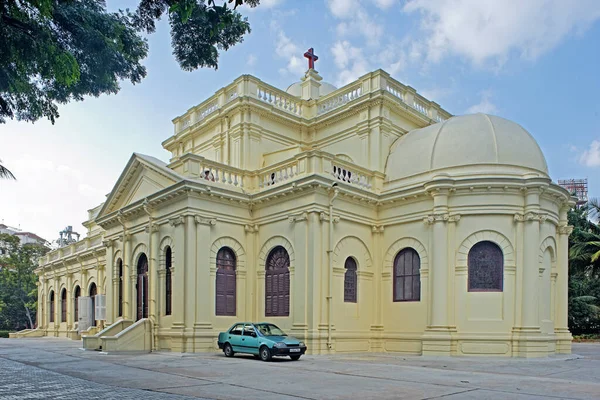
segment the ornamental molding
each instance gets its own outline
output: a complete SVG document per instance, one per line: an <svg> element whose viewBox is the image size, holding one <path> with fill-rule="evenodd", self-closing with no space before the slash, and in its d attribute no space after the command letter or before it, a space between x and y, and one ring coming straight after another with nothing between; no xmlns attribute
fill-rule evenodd
<svg viewBox="0 0 600 400"><path fill-rule="evenodd" d="M106 240L102 240L102 245L107 248L112 248L114 244L115 240L116 239L104 239Z"/></svg>
<svg viewBox="0 0 600 400"><path fill-rule="evenodd" d="M159 232L159 225L155 223L149 223L144 229L146 233L152 233Z"/></svg>
<svg viewBox="0 0 600 400"><path fill-rule="evenodd" d="M320 222L329 222L330 218L329 217L326 213L322 212L319 214L319 218ZM334 223L338 223L340 220L340 215L336 216L334 214L332 222Z"/></svg>
<svg viewBox="0 0 600 400"><path fill-rule="evenodd" d="M215 226L217 222L218 221L214 218L209 218L198 215L194 215L194 220L197 225L200 225Z"/></svg>
<svg viewBox="0 0 600 400"><path fill-rule="evenodd" d="M557 232L562 235L569 235L573 232L574 226L563 224L565 225L559 225L557 228Z"/></svg>
<svg viewBox="0 0 600 400"><path fill-rule="evenodd" d="M372 233L384 234L384 229L385 229L383 225L374 225L370 228L372 228Z"/></svg>
<svg viewBox="0 0 600 400"><path fill-rule="evenodd" d="M449 213L435 213L427 216L423 218L423 222L428 225L435 224L433 223L440 222L451 222L455 223L459 221L462 215L458 214L454 214L450 215Z"/></svg>
<svg viewBox="0 0 600 400"><path fill-rule="evenodd" d="M245 232L255 234L253 233L258 233L259 229L259 226L255 224L254 225L250 225L246 224L244 227Z"/></svg>
<svg viewBox="0 0 600 400"><path fill-rule="evenodd" d="M288 217L288 221L290 224L300 222L309 220L308 219L308 215L307 211L302 213L289 215Z"/></svg>
<svg viewBox="0 0 600 400"><path fill-rule="evenodd" d="M179 225L184 223L184 218L183 216L179 216L174 218L169 219L169 223L172 227L176 227Z"/></svg>

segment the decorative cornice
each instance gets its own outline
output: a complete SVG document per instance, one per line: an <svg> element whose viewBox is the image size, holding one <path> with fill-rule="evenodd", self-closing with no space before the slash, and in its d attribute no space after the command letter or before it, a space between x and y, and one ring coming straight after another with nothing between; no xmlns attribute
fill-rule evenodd
<svg viewBox="0 0 600 400"><path fill-rule="evenodd" d="M196 224L212 226L215 226L217 222L218 221L214 218L209 218L198 215L195 215L194 218Z"/></svg>
<svg viewBox="0 0 600 400"><path fill-rule="evenodd" d="M289 215L288 217L288 221L290 224L308 220L308 214L307 212L303 212L303 213L293 215Z"/></svg>

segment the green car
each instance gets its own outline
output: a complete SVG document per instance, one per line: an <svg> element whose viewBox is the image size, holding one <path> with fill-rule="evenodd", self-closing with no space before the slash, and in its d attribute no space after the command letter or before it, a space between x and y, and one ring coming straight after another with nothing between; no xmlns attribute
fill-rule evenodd
<svg viewBox="0 0 600 400"><path fill-rule="evenodd" d="M288 356L295 361L299 359L306 351L306 345L302 342L295 338L289 337L280 329L276 325L269 323L236 323L228 330L219 334L217 343L219 348L223 350L225 356L232 357L236 353L243 353L252 354L256 357L268 362L273 356Z"/></svg>

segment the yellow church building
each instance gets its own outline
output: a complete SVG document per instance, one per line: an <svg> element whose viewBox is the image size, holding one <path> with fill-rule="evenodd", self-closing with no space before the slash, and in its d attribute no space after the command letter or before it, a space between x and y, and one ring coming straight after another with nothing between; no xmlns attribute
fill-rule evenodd
<svg viewBox="0 0 600 400"><path fill-rule="evenodd" d="M173 120L174 133L161 144L172 154L168 162L134 153L104 203L89 211L86 238L51 252L41 259L39 269L38 330L21 332L20 336L57 336L83 340L84 348L108 351L217 351L217 334L238 321L270 321L307 343L308 353L391 352L431 355L490 355L536 357L572 351L567 322L568 238L567 210L573 204L568 192L551 181L545 158L534 138L516 122L485 114L454 116L381 70L374 71L339 89L325 82L314 69L284 91L246 74Z"/></svg>

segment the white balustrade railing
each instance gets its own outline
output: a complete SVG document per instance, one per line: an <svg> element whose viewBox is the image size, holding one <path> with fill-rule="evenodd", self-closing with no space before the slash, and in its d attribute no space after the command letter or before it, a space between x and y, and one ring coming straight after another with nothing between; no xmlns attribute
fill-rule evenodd
<svg viewBox="0 0 600 400"><path fill-rule="evenodd" d="M273 105L275 107L296 115L301 115L301 103L289 96L284 95L281 93L274 90L259 86L258 85L256 94L258 99L269 104Z"/></svg>
<svg viewBox="0 0 600 400"><path fill-rule="evenodd" d="M357 85L341 93L334 96L326 96L326 98L319 102L317 111L318 115L323 114L330 111L338 108L362 95L362 87L359 85Z"/></svg>
<svg viewBox="0 0 600 400"><path fill-rule="evenodd" d="M217 165L210 163L212 164L200 164L200 179L208 180L208 181L231 185L242 188L244 187L243 177L241 173L233 170L224 165L222 166Z"/></svg>
<svg viewBox="0 0 600 400"><path fill-rule="evenodd" d="M357 171L353 171L346 166L342 166L334 162L332 166L331 174L337 179L348 183L357 185L366 189L371 189L372 187L371 178L365 174L361 173Z"/></svg>
<svg viewBox="0 0 600 400"><path fill-rule="evenodd" d="M419 112L425 115L428 115L428 111L427 110L428 108L426 104L425 104L420 100L416 98L415 98L413 102L413 108Z"/></svg>
<svg viewBox="0 0 600 400"><path fill-rule="evenodd" d="M443 122L447 120L448 119L442 116L438 113L436 116L435 120L438 122Z"/></svg>
<svg viewBox="0 0 600 400"><path fill-rule="evenodd" d="M393 95L399 99L403 102L404 102L404 94L403 96L404 90L396 86L389 83L389 81L386 87L386 90Z"/></svg>
<svg viewBox="0 0 600 400"><path fill-rule="evenodd" d="M225 102L227 103L237 98L238 96L237 88L234 88L226 92L226 97Z"/></svg>
<svg viewBox="0 0 600 400"><path fill-rule="evenodd" d="M279 167L270 170L259 174L259 183L258 181L259 188L262 188L270 186L293 179L294 177L298 175L298 165L296 161L292 164Z"/></svg>

